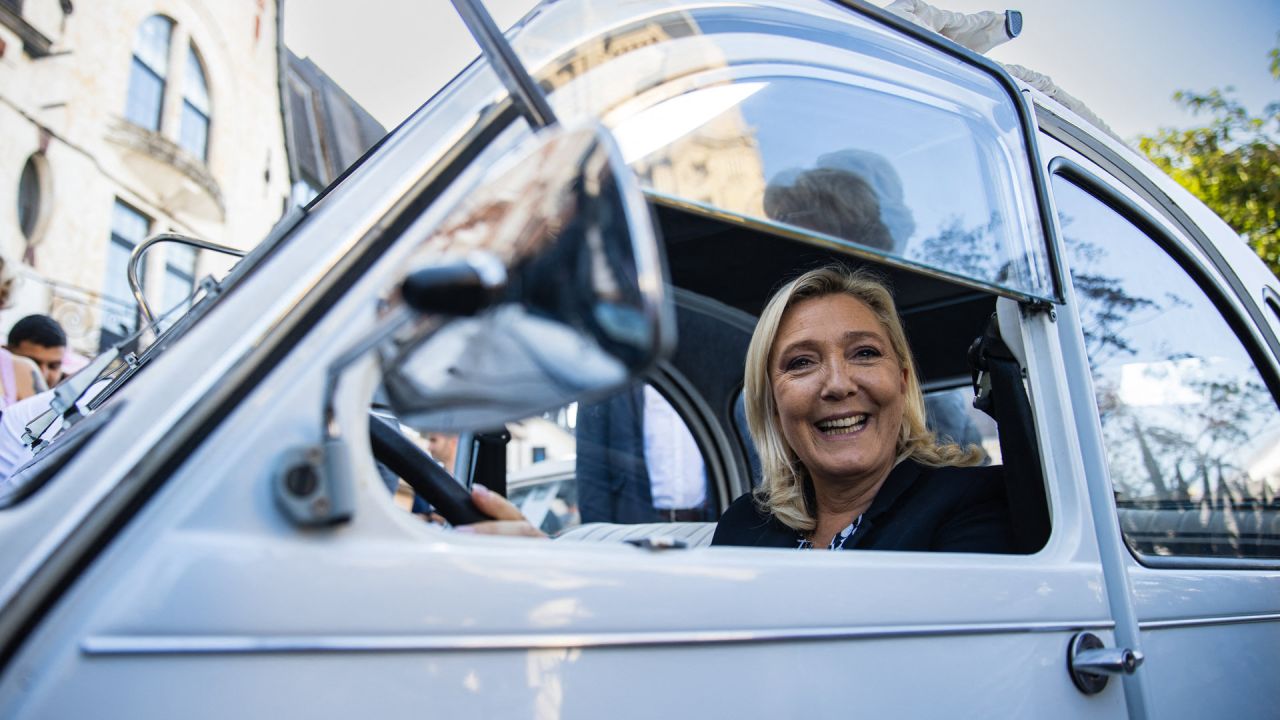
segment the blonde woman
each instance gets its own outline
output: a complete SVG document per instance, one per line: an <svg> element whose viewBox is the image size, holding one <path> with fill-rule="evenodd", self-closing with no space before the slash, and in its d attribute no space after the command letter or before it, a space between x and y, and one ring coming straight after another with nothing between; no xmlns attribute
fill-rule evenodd
<svg viewBox="0 0 1280 720"><path fill-rule="evenodd" d="M762 461L763 484L734 502L720 519L712 544L797 548L1012 552L1012 535L1000 467L976 467L981 455L977 449L939 443L926 427L924 401L915 367L890 291L872 274L831 266L805 273L776 292L760 317L748 349L744 390L749 430Z"/></svg>

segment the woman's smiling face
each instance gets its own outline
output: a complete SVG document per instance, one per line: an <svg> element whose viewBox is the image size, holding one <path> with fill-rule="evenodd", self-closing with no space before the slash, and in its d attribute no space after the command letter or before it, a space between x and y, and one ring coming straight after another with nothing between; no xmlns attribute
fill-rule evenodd
<svg viewBox="0 0 1280 720"><path fill-rule="evenodd" d="M816 483L855 484L864 480L878 480L892 469L904 414L907 374L892 347L888 335L866 303L842 293L801 300L786 310L781 320L770 355L769 372L776 410L783 436Z"/></svg>

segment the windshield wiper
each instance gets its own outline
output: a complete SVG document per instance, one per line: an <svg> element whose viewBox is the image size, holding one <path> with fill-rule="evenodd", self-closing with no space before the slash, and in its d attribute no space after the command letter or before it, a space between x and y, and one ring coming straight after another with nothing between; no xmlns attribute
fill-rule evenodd
<svg viewBox="0 0 1280 720"><path fill-rule="evenodd" d="M49 443L41 438L58 417L64 418L64 427L75 423L68 418L71 409L78 409L78 402L94 384L99 382L108 369L114 364L119 356L119 346L114 346L93 359L86 367L57 386L48 409L25 426L21 440L23 444L38 452ZM126 364L131 360L136 363L136 358L131 353L126 359Z"/></svg>
<svg viewBox="0 0 1280 720"><path fill-rule="evenodd" d="M260 263L308 214L302 208L294 207L281 218L258 246L248 253L196 239L170 233L157 234L140 244L131 256L128 272L130 284L140 309L147 321L143 326L94 358L87 366L57 386L49 408L26 425L21 440L37 454L53 441L43 439L57 419L63 418L62 430L72 426L88 412L93 412L144 365L182 335L209 311L220 296ZM166 240L234 255L241 258L220 283L211 276L204 277L186 299L159 317L155 317L141 292L137 277L138 260L147 249ZM146 332L156 337L140 354L125 349L137 345ZM162 327L176 316L169 328ZM179 316L178 311L190 307Z"/></svg>

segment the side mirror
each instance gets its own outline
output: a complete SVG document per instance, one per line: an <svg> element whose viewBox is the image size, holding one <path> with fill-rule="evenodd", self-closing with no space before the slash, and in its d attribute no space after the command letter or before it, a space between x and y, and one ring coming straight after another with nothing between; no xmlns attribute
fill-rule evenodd
<svg viewBox="0 0 1280 720"><path fill-rule="evenodd" d="M334 393L344 370L376 348L380 360L387 400L400 422L420 430L459 431L490 427L614 391L670 352L674 344L674 314L665 290L666 269L647 206L611 135L597 123L568 129L555 125L540 130L516 155L490 169L473 193L452 210L423 243L376 325L328 366L323 403L325 432L321 444L290 448L282 457L273 481L277 502L288 517L301 526L330 526L347 521L355 509L349 452L336 419ZM450 482L439 490L455 492L454 507L471 507L464 490Z"/></svg>
<svg viewBox="0 0 1280 720"><path fill-rule="evenodd" d="M568 129L556 125L540 131L531 150L495 168L472 194L451 212L415 258L418 268L406 277L391 302L392 314L409 309L414 317L410 327L379 347L388 399L402 423L424 430L455 431L493 426L613 391L672 350L674 333L673 313L664 291L665 267L650 215L635 180L607 130L595 123Z"/></svg>

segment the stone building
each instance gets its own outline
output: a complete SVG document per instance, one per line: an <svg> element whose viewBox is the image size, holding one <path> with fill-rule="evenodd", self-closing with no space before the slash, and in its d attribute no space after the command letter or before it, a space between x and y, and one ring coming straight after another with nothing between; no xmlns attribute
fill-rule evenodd
<svg viewBox="0 0 1280 720"><path fill-rule="evenodd" d="M344 93L328 92L352 107L322 106L303 122L295 122L281 98L299 71L279 69L305 63L281 48L277 0L147 0L0 0L0 189L0 253L21 280L9 308L0 314L0 331L28 312L50 312L68 329L72 347L88 354L136 329L139 318L125 274L130 250L151 233L173 231L245 251L258 242L291 204L320 188L381 135L381 129ZM214 252L165 243L146 254L141 279L150 305L159 313L182 304L202 276L224 272L235 259ZM340 150L324 146L325 138L354 121L361 126L353 141L348 133ZM332 83L312 65L306 71L311 87ZM291 124L314 131L300 139L285 130ZM315 168L319 156L326 171L301 177L301 168ZM300 163L290 152L312 159Z"/></svg>

